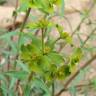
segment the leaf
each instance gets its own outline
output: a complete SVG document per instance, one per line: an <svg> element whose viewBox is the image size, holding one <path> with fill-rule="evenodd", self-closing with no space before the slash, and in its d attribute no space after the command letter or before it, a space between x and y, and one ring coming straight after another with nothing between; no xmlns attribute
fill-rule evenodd
<svg viewBox="0 0 96 96"><path fill-rule="evenodd" d="M46 14L48 14L53 13L54 9L53 11L53 4L50 4L50 1L46 0L40 0L42 1L41 4L42 6L39 8L38 9L42 12Z"/></svg>
<svg viewBox="0 0 96 96"><path fill-rule="evenodd" d="M24 96L30 96L31 88L30 84L31 85L30 83L29 83L24 90Z"/></svg>
<svg viewBox="0 0 96 96"><path fill-rule="evenodd" d="M64 30L62 26L58 24L56 24L56 27L61 37L62 35L63 30Z"/></svg>
<svg viewBox="0 0 96 96"><path fill-rule="evenodd" d="M80 70L80 72L76 78L72 81L71 86L75 86L79 84L81 80L82 81L85 77L85 75L89 70L91 68L86 68L82 70Z"/></svg>
<svg viewBox="0 0 96 96"><path fill-rule="evenodd" d="M0 90L2 91L3 96L6 96L8 91L7 88L6 84L7 86L7 81L5 77L1 72L0 74L0 81L2 82L0 86Z"/></svg>
<svg viewBox="0 0 96 96"><path fill-rule="evenodd" d="M51 62L50 58L48 56L44 55L44 57L43 55L38 63L38 64L42 66L41 67L44 71L46 68L46 72L48 68L49 69Z"/></svg>
<svg viewBox="0 0 96 96"><path fill-rule="evenodd" d="M63 80L71 74L70 69L68 65L63 65L59 67L57 71L56 75L59 80Z"/></svg>
<svg viewBox="0 0 96 96"><path fill-rule="evenodd" d="M10 81L9 91L10 89L11 91L14 87L17 80L15 80L17 79L13 77Z"/></svg>
<svg viewBox="0 0 96 96"><path fill-rule="evenodd" d="M78 38L80 42L81 47L83 45L83 41L79 34L77 34Z"/></svg>
<svg viewBox="0 0 96 96"><path fill-rule="evenodd" d="M21 61L17 60L17 66L23 70L23 71L28 72L29 72L28 66Z"/></svg>
<svg viewBox="0 0 96 96"><path fill-rule="evenodd" d="M93 78L91 81L94 88L96 89L96 78Z"/></svg>
<svg viewBox="0 0 96 96"><path fill-rule="evenodd" d="M24 12L27 11L27 10L30 6L29 0L20 0L21 2L21 4L18 10L16 11L20 12Z"/></svg>
<svg viewBox="0 0 96 96"><path fill-rule="evenodd" d="M73 85L70 89L69 87L69 90L72 96L76 96L77 91L75 87Z"/></svg>
<svg viewBox="0 0 96 96"><path fill-rule="evenodd" d="M29 44L31 47L31 43L32 44L35 46L40 47L41 46L41 42L40 37L39 39L36 35L35 37L32 33L26 33L28 34L24 33L25 38L29 39L27 38L29 38L30 41L32 41L32 43L30 42Z"/></svg>
<svg viewBox="0 0 96 96"><path fill-rule="evenodd" d="M50 21L44 18L41 18L41 19L35 22L31 23L28 24L27 27L33 29L39 29L46 28L54 26L53 25Z"/></svg>
<svg viewBox="0 0 96 96"><path fill-rule="evenodd" d="M68 44L72 44L72 38L73 37L69 36L68 37L67 36L65 40Z"/></svg>
<svg viewBox="0 0 96 96"><path fill-rule="evenodd" d="M46 95L47 94L49 96L50 96L50 92L48 88L44 82L43 81L43 80L38 79L34 79L33 83L34 81L33 85L34 83L34 87L36 87L44 91Z"/></svg>
<svg viewBox="0 0 96 96"><path fill-rule="evenodd" d="M76 70L77 66L77 65L83 56L83 52L81 48L75 48L74 51L70 57L70 63L69 64L70 68L70 72L74 72Z"/></svg>
<svg viewBox="0 0 96 96"><path fill-rule="evenodd" d="M55 52L52 52L47 55L51 60L52 63L55 64L59 64L64 63L64 60L62 56Z"/></svg>
<svg viewBox="0 0 96 96"><path fill-rule="evenodd" d="M91 52L96 52L96 46L85 46L87 47L83 48L84 51Z"/></svg>
<svg viewBox="0 0 96 96"><path fill-rule="evenodd" d="M5 40L6 39L7 41L7 39L12 37L13 36L18 35L17 29L16 31L8 32L0 36L0 39L4 39Z"/></svg>
<svg viewBox="0 0 96 96"><path fill-rule="evenodd" d="M43 72L42 67L35 62L31 63L30 61L29 66L30 71L34 72L34 73L39 75L43 74Z"/></svg>
<svg viewBox="0 0 96 96"><path fill-rule="evenodd" d="M13 77L17 79L21 79L21 80L25 79L28 74L27 72L23 71L7 71L9 72L4 72L3 74L8 76Z"/></svg>
<svg viewBox="0 0 96 96"><path fill-rule="evenodd" d="M61 5L62 3L61 8L61 15L64 16L64 12L65 4L65 0L62 0Z"/></svg>
<svg viewBox="0 0 96 96"><path fill-rule="evenodd" d="M1 86L0 87L2 91L3 96L7 96L8 90L5 82L2 82Z"/></svg>
<svg viewBox="0 0 96 96"><path fill-rule="evenodd" d="M56 27L60 35L60 38L64 40L65 40L66 43L72 44L72 38L69 34L68 32L64 32L64 30L62 26L57 24L56 23Z"/></svg>
<svg viewBox="0 0 96 96"><path fill-rule="evenodd" d="M6 4L6 0L0 0L0 5L4 4L5 2Z"/></svg>
<svg viewBox="0 0 96 96"><path fill-rule="evenodd" d="M2 81L6 82L6 80L5 76L1 73L0 74L0 80L4 80Z"/></svg>
<svg viewBox="0 0 96 96"><path fill-rule="evenodd" d="M11 49L11 53L14 54L16 54L18 50L17 49L17 43L13 41L12 41L11 37L10 39L7 39L8 45L9 45Z"/></svg>

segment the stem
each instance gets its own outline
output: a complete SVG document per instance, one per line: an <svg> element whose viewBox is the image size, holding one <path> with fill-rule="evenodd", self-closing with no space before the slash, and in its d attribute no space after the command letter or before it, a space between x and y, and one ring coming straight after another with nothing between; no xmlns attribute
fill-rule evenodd
<svg viewBox="0 0 96 96"><path fill-rule="evenodd" d="M20 46L20 41L22 34L24 28L28 18L31 10L31 8L29 8L26 13L26 15L22 24L21 28L20 29L20 33L18 39L18 47L17 45L18 55L17 53L16 59L18 59L19 49L20 49L19 44Z"/></svg>
<svg viewBox="0 0 96 96"><path fill-rule="evenodd" d="M84 46L90 38L91 34L92 36L96 30L96 27L95 27L85 40L83 43L84 44L80 47L84 47Z"/></svg>
<svg viewBox="0 0 96 96"><path fill-rule="evenodd" d="M59 36L53 43L53 45L61 39Z"/></svg>
<svg viewBox="0 0 96 96"><path fill-rule="evenodd" d="M64 88L57 93L56 96L60 96L62 93L63 92L64 92L69 85L76 77L80 72L81 70L85 68L89 65L96 59L96 55L93 56L93 57L82 66L81 67L81 68L77 70L74 74L71 75L65 83L64 86Z"/></svg>
<svg viewBox="0 0 96 96"><path fill-rule="evenodd" d="M21 37L22 37L22 33L26 23L28 18L30 14L31 8L29 8L26 13L26 15L22 24L21 29L20 27L20 32L18 40L18 52L20 48L19 46Z"/></svg>
<svg viewBox="0 0 96 96"><path fill-rule="evenodd" d="M93 9L95 4L92 4L92 5L88 11L87 16L84 17L79 24L74 31L71 36L72 36L79 30L81 25L84 21L89 15L92 10Z"/></svg>
<svg viewBox="0 0 96 96"><path fill-rule="evenodd" d="M95 4L92 4L92 5L88 11L87 15L88 13L88 15L83 18L78 25L71 35L72 38L78 30L79 30L81 25L89 15L93 8L94 8ZM61 50L58 52L61 52L63 48L68 44L66 42L63 47L59 49Z"/></svg>
<svg viewBox="0 0 96 96"><path fill-rule="evenodd" d="M79 92L81 88L86 86L87 88L88 86L92 87L90 86L94 84L90 82L91 83L85 84L81 84L74 86ZM65 89L65 88L60 91L56 96L61 96L59 95L65 91L68 91L70 87L68 88Z"/></svg>
<svg viewBox="0 0 96 96"><path fill-rule="evenodd" d="M31 10L31 8L29 8L26 13L26 15L25 17L24 20L20 29L19 37L18 37L18 45L17 45L17 50L18 52L15 59L20 59L18 58L19 50L20 49L20 40L21 40L22 34L24 28L28 18ZM15 62L14 69L16 69L16 64L18 64ZM15 61L16 61L16 60Z"/></svg>
<svg viewBox="0 0 96 96"><path fill-rule="evenodd" d="M41 39L42 37L42 54L44 54L44 29L42 29L42 33L41 33L42 35Z"/></svg>
<svg viewBox="0 0 96 96"><path fill-rule="evenodd" d="M7 71L11 70L10 69L10 65L11 59L9 54L8 58ZM17 16L16 14L13 18L13 25L12 30L15 30L15 24ZM18 0L16 0L15 11L17 10L18 6ZM9 45L8 50L9 51L11 51L11 47ZM10 78L8 77L7 76L8 82L9 82ZM13 38L14 38L12 35L11 39L13 42ZM9 84L8 85L8 90L9 88ZM9 94L6 95L9 96Z"/></svg>
<svg viewBox="0 0 96 96"><path fill-rule="evenodd" d="M29 75L28 80L26 83L26 85L24 89L26 90L31 81L31 80L33 76L33 72L32 71ZM23 91L23 96L24 96L24 92Z"/></svg>
<svg viewBox="0 0 96 96"><path fill-rule="evenodd" d="M20 41L22 34L24 28L28 18L31 10L31 8L29 8L26 13L26 15L21 27L19 36L18 41L18 49L17 47L18 51L16 58L16 59L20 59L18 57L20 47L19 46ZM17 90L20 83L20 80L17 81L16 90ZM16 64L17 64L15 61L15 67L16 69Z"/></svg>
<svg viewBox="0 0 96 96"><path fill-rule="evenodd" d="M15 25L17 17L17 12L13 18L14 19L13 22L13 28L11 29L15 30ZM18 7L18 2L20 1L16 0L15 11L16 11Z"/></svg>
<svg viewBox="0 0 96 96"><path fill-rule="evenodd" d="M52 96L54 96L55 92L55 88L54 81L53 79L52 88Z"/></svg>

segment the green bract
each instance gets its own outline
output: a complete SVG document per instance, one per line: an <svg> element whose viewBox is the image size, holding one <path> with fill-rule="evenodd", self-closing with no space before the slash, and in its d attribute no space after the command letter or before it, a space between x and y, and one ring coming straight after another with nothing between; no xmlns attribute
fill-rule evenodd
<svg viewBox="0 0 96 96"><path fill-rule="evenodd" d="M70 72L76 71L75 70L77 66L77 65L80 61L83 56L83 52L81 48L75 48L74 52L73 53L70 57L70 63L69 64L70 68Z"/></svg>
<svg viewBox="0 0 96 96"><path fill-rule="evenodd" d="M56 27L60 35L60 38L66 41L66 43L72 44L72 38L69 34L68 32L64 32L64 30L62 26L57 24L56 23Z"/></svg>
<svg viewBox="0 0 96 96"><path fill-rule="evenodd" d="M38 29L47 28L53 26L53 24L51 22L44 18L41 19L36 22L30 23L26 26L29 28L34 29Z"/></svg>
<svg viewBox="0 0 96 96"><path fill-rule="evenodd" d="M20 57L22 61L26 63L29 67L29 70L35 73L36 74L38 74L42 76L42 75L46 78L44 75L46 71L46 75L48 72L49 77L48 78L50 77L53 72L55 73L53 74L57 74L57 73L56 69L59 68L64 61L63 57L56 52L52 50L51 49L49 46L45 46L44 50L44 54L42 54L41 47L42 46L38 46L38 48L36 43L36 45L33 43L26 45L22 45L21 50L21 52Z"/></svg>
<svg viewBox="0 0 96 96"><path fill-rule="evenodd" d="M38 9L40 11L46 14L49 14L54 12L54 5L59 5L60 7L61 1L62 0L21 0L21 4L23 5L21 5L19 10L24 11L26 11L29 7L32 8Z"/></svg>

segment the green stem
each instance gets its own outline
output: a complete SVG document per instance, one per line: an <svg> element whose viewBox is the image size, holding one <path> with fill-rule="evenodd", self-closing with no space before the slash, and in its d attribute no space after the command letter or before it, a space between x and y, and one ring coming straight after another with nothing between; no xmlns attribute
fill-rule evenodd
<svg viewBox="0 0 96 96"><path fill-rule="evenodd" d="M20 38L21 40L23 30L27 21L28 18L30 14L31 8L29 8L26 13L26 15L22 24L21 29L20 27L20 32L18 40L18 53L20 48L20 46L19 48L20 42Z"/></svg>
<svg viewBox="0 0 96 96"><path fill-rule="evenodd" d="M29 75L29 76L24 89L27 90L28 85L29 86L33 76L33 72L32 71ZM23 96L24 96L25 92L23 92Z"/></svg>
<svg viewBox="0 0 96 96"><path fill-rule="evenodd" d="M52 96L54 96L55 92L55 88L54 81L53 79L52 88Z"/></svg>
<svg viewBox="0 0 96 96"><path fill-rule="evenodd" d="M46 29L42 29L42 34L41 32L42 36L41 39L42 37L42 54L44 54L44 30Z"/></svg>
<svg viewBox="0 0 96 96"><path fill-rule="evenodd" d="M24 28L28 18L30 14L31 8L29 8L26 13L26 15L22 24L21 29L20 27L20 32L18 40L18 44L17 48L18 52L16 56L15 61L14 69L16 69L16 64L17 64L16 60L19 59L19 53L20 47L19 47L22 34ZM20 83L20 80L18 80L16 86L16 90L17 90Z"/></svg>
<svg viewBox="0 0 96 96"><path fill-rule="evenodd" d="M27 21L28 18L30 14L31 8L29 8L26 13L26 15L22 24L22 26L21 26L19 35L18 39L17 43L18 41L17 50L17 54L15 60L15 61L20 58L19 57L19 55L18 57L20 48L20 42L22 35L23 30ZM16 65L17 63L16 61L14 65L14 69L16 69Z"/></svg>
<svg viewBox="0 0 96 96"><path fill-rule="evenodd" d="M59 36L53 43L53 45L61 39Z"/></svg>

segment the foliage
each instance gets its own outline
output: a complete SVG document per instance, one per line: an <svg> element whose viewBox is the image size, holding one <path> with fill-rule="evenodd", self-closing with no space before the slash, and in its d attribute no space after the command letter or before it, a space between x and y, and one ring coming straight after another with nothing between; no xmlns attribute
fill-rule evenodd
<svg viewBox="0 0 96 96"><path fill-rule="evenodd" d="M74 44L74 39L70 33L65 31L62 25L58 23L53 23L52 19L56 14L57 13L55 9L57 7L60 11L57 12L62 19L64 15L64 0L20 0L21 4L20 6L21 7L16 10L16 14L18 14L23 11L28 14L30 15L31 14L26 12L31 8L40 12L42 16L33 21L28 23L25 26L26 21L27 20L25 20L20 29L18 29L14 31L8 32L3 35L0 36L0 40L2 40L6 42L6 46L3 46L4 50L0 53L4 57L6 62L0 66L3 69L5 65L9 65L6 67L8 67L7 71L1 72L0 73L0 92L1 96L6 96L7 94L11 96L19 96L17 95L23 92L23 95L24 96L54 96L56 87L55 89L56 84L54 84L58 81L64 81L71 75L76 72L77 68L78 65L83 58L85 54L85 53L88 49L85 51L86 45L85 47L81 44L86 44L86 40L84 43L82 39L81 41L80 34L77 34L80 41L81 46L76 46L76 44ZM56 46L60 46L59 42L63 42L64 46L68 45L72 48L72 52L71 53L67 55L60 52ZM49 34L53 31L52 28L56 29L58 34L59 34L59 37L55 38L54 38ZM71 93L76 94L75 90L76 91L74 86L73 86L68 90L71 90ZM18 40L12 40L12 36L13 38L18 35ZM27 29L27 32L23 31L23 29ZM36 34L36 32L41 34ZM18 92L21 90L22 92ZM78 32L78 27L77 30Z"/></svg>
<svg viewBox="0 0 96 96"><path fill-rule="evenodd" d="M0 0L0 5L3 5L6 1L7 0Z"/></svg>

